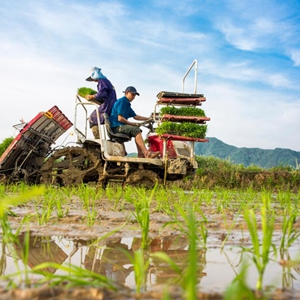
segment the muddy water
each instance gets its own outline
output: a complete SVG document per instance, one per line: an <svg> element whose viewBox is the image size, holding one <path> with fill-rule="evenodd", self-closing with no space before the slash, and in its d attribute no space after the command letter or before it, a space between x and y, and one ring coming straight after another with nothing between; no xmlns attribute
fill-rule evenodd
<svg viewBox="0 0 300 300"><path fill-rule="evenodd" d="M117 284L123 285L134 291L136 286L132 261L128 258L140 247L141 238L130 238L112 237L103 240L99 239L87 240L84 236L76 238L67 238L59 236L38 236L31 234L29 241L29 251L27 265L30 269L41 263L50 261L67 266L71 264L102 274ZM250 287L255 288L257 277L257 272L249 254L242 251L242 247L249 247L248 236L237 231L232 233L229 240L221 251L218 231L212 231L206 249L199 245L198 256L198 290L205 293L223 293L239 272L243 262L250 263L247 282ZM264 284L269 290L292 288L294 293L300 292L300 264L291 266L281 265L284 260L299 260L299 244L295 243L283 256L272 256L265 273ZM149 258L151 254L160 251L167 254L183 269L187 266L188 242L186 238L178 236L166 236L162 238L151 239L149 250L145 252L145 259ZM165 263L156 259L150 258L150 265L147 272L147 279L143 291L153 291L157 285L168 284L176 284L179 275ZM2 275L8 275L25 269L25 265L21 259L25 241L25 234L20 234L19 243L9 244L2 255L1 265ZM54 274L64 274L63 271L48 267L45 271ZM32 280L43 277L36 275L30 275ZM2 281L0 285L5 286L6 282ZM280 236L279 232L273 237Z"/></svg>
<svg viewBox="0 0 300 300"><path fill-rule="evenodd" d="M96 217L93 223L88 226L88 216L81 203L75 199L69 202L68 213L62 218L58 218L54 210L46 224L39 225L36 215L36 205L29 203L25 206L16 207L11 210L16 215L9 218L10 223L13 230L21 229L18 243L6 245L0 244L1 257L0 264L1 275L8 275L26 268L30 269L43 262L55 262L60 265L67 266L71 264L103 275L115 282L118 287L118 292L92 290L83 290L81 296L79 287L70 295L60 290L37 290L33 296L34 289L27 290L19 289L13 292L6 289L0 290L0 299L60 299L136 299L136 286L132 261L129 259L141 246L141 231L131 212L135 209L126 203L120 208L108 201L102 201L95 207ZM205 294L206 299L221 299L224 292L240 271L243 262L249 263L249 267L247 271L247 284L254 290L258 273L251 259L251 255L243 252L243 248L251 248L250 237L242 218L236 218L235 214L228 211L225 225L223 212L219 214L213 207L202 207L203 211L207 218L208 240L205 248L200 239L198 247L198 281L199 299ZM182 270L187 266L188 252L188 240L176 226L164 226L173 219L165 214L153 211L150 218L149 235L151 241L149 249L144 252L145 259L150 259L150 264L147 270L146 285L142 288L143 292L139 299L162 299L165 284L170 285L169 291L172 299L182 299L182 291L172 287L178 286L177 273L165 263L151 256L158 252L163 252L173 259ZM277 257L272 254L264 276L264 290L274 291L275 296L267 299L299 299L300 289L300 254L300 241L297 240L282 257L278 252ZM273 236L273 241L278 249L282 233L280 229L282 220L278 218ZM22 260L22 252L25 248L25 236L28 229L30 233L28 259L25 265ZM44 270L52 274L64 274L61 270L53 267ZM227 236L229 229L235 218L235 229ZM5 288L9 282L2 279L0 283L0 287ZM30 280L41 279L36 275L30 274ZM28 218L24 225L20 225L26 216ZM299 229L299 222L295 222L295 227ZM115 230L111 236L103 238L108 234ZM19 284L17 276L13 280ZM19 285L22 289L25 285ZM221 251L224 242L224 247Z"/></svg>

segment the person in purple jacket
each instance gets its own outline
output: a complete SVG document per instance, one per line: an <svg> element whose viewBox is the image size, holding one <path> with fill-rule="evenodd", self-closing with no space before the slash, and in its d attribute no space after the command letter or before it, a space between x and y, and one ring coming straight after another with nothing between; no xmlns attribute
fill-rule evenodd
<svg viewBox="0 0 300 300"><path fill-rule="evenodd" d="M87 95L85 98L89 101L95 102L99 104L98 110L100 119L100 124L104 124L104 120L103 113L107 113L110 116L112 108L117 99L115 89L111 83L102 73L100 68L93 67L90 74L86 81L93 81L97 82L97 93L93 95ZM90 127L92 131L95 139L100 139L99 133L97 116L97 112L98 111L94 110L89 117Z"/></svg>

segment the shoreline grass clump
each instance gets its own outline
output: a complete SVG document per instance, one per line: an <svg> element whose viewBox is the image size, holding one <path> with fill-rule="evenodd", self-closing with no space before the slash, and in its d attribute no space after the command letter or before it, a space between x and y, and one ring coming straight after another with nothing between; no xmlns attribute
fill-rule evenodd
<svg viewBox="0 0 300 300"><path fill-rule="evenodd" d="M80 87L82 88L78 88L77 93L80 96L84 98L88 95L93 95L97 93L96 91L90 88L84 87Z"/></svg>

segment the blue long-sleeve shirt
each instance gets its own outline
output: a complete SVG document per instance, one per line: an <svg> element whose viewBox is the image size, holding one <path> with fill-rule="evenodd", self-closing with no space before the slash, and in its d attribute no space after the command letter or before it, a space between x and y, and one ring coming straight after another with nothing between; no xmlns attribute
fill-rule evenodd
<svg viewBox="0 0 300 300"><path fill-rule="evenodd" d="M100 124L104 124L104 118L102 114L105 113L110 114L113 106L116 101L116 93L114 88L110 81L106 78L105 78L98 80L97 89L97 93L95 96L95 100L102 104L99 105L98 110L100 117ZM90 126L91 127L98 124L97 119L97 113L95 109L91 114L89 118Z"/></svg>

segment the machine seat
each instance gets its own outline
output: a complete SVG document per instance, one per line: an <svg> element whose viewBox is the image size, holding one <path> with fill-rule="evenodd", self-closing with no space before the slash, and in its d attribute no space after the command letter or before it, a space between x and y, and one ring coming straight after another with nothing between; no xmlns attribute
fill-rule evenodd
<svg viewBox="0 0 300 300"><path fill-rule="evenodd" d="M112 142L116 142L121 143L127 142L131 140L131 136L130 138L128 135L120 133L114 133L111 128L110 122L108 114L105 113L103 114L105 122L105 126L108 136Z"/></svg>

